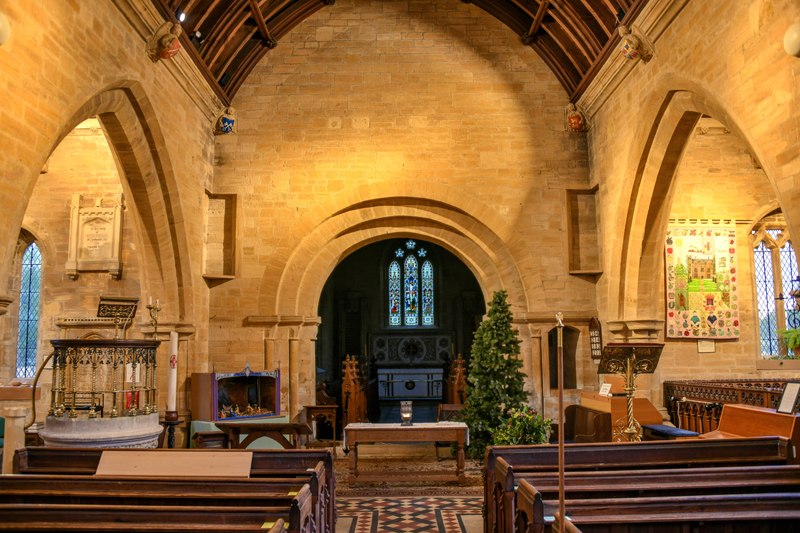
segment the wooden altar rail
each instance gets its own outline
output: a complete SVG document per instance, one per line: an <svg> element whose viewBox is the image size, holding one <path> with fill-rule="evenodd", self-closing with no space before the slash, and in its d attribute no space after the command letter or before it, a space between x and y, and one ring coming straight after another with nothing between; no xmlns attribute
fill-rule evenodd
<svg viewBox="0 0 800 533"><path fill-rule="evenodd" d="M790 460L789 439L782 437L745 438L702 440L697 439L687 440L607 443L566 444L564 452L565 465L570 471L611 470L638 470L660 468L770 464L785 464ZM545 472L554 473L558 467L558 447L554 445L538 445L534 446L493 446L488 448L485 456L484 499L486 510L484 517L484 530L497 532L507 531L514 518L516 505L515 481L509 481L501 466L498 473L498 460L502 457L507 465L513 466L514 475L525 473Z"/></svg>
<svg viewBox="0 0 800 533"><path fill-rule="evenodd" d="M680 428L701 433L712 431L717 428L722 405L731 403L773 408L777 407L786 383L784 380L687 380L685 381L665 381L663 387L664 403L673 424Z"/></svg>
<svg viewBox="0 0 800 533"><path fill-rule="evenodd" d="M335 504L335 479L332 450L327 449L302 450L258 450L248 451L252 456L249 480L254 482L275 479L292 482L299 480L310 485L316 527L318 532L332 532L335 528L336 517ZM54 475L95 476L103 450L95 448L69 448L27 447L16 451L14 461L14 474L27 474L15 477L22 479L44 475ZM175 453L206 453L206 450L175 450ZM222 481L216 478L208 487L217 487ZM234 450L230 450L224 453L241 453ZM133 454L143 450L130 450ZM194 478L190 483L197 483ZM123 453L127 450L116 450Z"/></svg>

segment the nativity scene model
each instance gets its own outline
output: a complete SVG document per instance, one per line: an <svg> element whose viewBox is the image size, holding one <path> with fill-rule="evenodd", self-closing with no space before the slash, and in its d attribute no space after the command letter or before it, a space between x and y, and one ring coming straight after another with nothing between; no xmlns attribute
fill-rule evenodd
<svg viewBox="0 0 800 533"><path fill-rule="evenodd" d="M248 364L242 372L192 373L192 412L196 420L216 421L230 419L239 419L273 417L280 417L280 375L278 370L270 371L252 371Z"/></svg>

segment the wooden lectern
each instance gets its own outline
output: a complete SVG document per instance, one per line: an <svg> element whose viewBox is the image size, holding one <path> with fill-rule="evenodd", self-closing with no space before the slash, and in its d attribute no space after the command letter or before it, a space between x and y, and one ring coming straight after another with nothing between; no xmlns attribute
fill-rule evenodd
<svg viewBox="0 0 800 533"><path fill-rule="evenodd" d="M623 376L625 380L625 390L627 402L625 419L615 420L612 436L613 440L634 441L640 441L642 436L642 429L640 423L634 418L634 394L636 390L635 379L640 374L651 373L655 371L664 343L608 343L603 349L598 370L598 374L617 374Z"/></svg>

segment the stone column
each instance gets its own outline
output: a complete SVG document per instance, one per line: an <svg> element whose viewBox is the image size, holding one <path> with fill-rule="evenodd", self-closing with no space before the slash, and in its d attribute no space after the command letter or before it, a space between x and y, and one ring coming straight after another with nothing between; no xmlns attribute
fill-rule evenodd
<svg viewBox="0 0 800 533"><path fill-rule="evenodd" d="M28 409L24 407L7 407L0 412L5 419L5 430L3 454L2 474L9 474L13 473L14 452L18 449L25 447L25 436L24 427L26 418L28 413Z"/></svg>
<svg viewBox="0 0 800 533"><path fill-rule="evenodd" d="M289 344L288 372L289 376L289 420L293 421L300 411L300 382L299 378L300 372L300 356L299 343L300 345L299 331L292 330L290 333Z"/></svg>

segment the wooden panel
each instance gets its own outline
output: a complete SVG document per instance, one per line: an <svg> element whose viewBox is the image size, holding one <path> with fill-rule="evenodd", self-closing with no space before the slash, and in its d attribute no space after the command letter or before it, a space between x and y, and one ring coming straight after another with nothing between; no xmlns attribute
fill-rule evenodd
<svg viewBox="0 0 800 533"><path fill-rule="evenodd" d="M192 451L116 450L103 450L95 476L133 476L168 477L249 477L253 452L196 452Z"/></svg>

